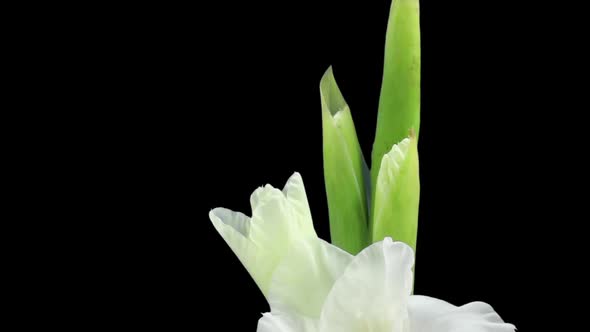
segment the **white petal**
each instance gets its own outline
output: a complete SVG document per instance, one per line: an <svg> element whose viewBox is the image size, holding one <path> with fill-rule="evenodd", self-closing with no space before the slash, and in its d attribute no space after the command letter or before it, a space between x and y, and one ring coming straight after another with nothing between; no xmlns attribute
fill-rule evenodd
<svg viewBox="0 0 590 332"><path fill-rule="evenodd" d="M357 255L346 269L344 273L336 282L326 300L320 317L320 332L351 332L364 331L393 332L406 331L408 322L407 311L407 303L412 286L413 275L411 270L414 260L414 254L410 247L400 242L392 242L391 237L370 246Z"/></svg>
<svg viewBox="0 0 590 332"><path fill-rule="evenodd" d="M248 217L238 212L231 211L223 208L217 208L209 212L209 216L216 229L226 242L240 261L246 268L251 276L260 287L263 281L263 277L267 272L273 268L269 261L264 259L264 253L248 239L250 221Z"/></svg>
<svg viewBox="0 0 590 332"><path fill-rule="evenodd" d="M240 213L221 208L213 209L209 215L215 227L244 265L265 295L267 295L271 279L274 271L292 245L308 239L317 239L314 229L302 180L299 174L295 173L288 181L283 192L269 185L259 188L250 196L253 217L249 218Z"/></svg>
<svg viewBox="0 0 590 332"><path fill-rule="evenodd" d="M354 257L350 254L322 240L317 239L301 242L294 246L275 271L269 292L268 298L272 311L291 312L314 318L319 318L326 297L336 281L342 274Z"/></svg>
<svg viewBox="0 0 590 332"><path fill-rule="evenodd" d="M229 226L239 232L243 237L247 237L249 232L249 228L250 218L240 212L236 212L223 208L217 208L211 211L212 212L217 222L221 222L226 225ZM215 225L215 220L213 224L217 227L219 225Z"/></svg>
<svg viewBox="0 0 590 332"><path fill-rule="evenodd" d="M249 231L249 218L238 212L231 211L223 208L217 208L209 212L209 216L216 229L222 236L236 255L244 265L252 256L256 254L256 249L247 238Z"/></svg>
<svg viewBox="0 0 590 332"><path fill-rule="evenodd" d="M410 332L511 332L515 331L514 325L505 323L489 304L481 302L474 302L458 307L441 300L424 296L411 296L409 300Z"/></svg>
<svg viewBox="0 0 590 332"><path fill-rule="evenodd" d="M310 319L305 318L292 315L288 315L280 313L265 313L258 323L257 332L317 332L317 322Z"/></svg>
<svg viewBox="0 0 590 332"><path fill-rule="evenodd" d="M294 213L297 217L298 225L304 233L316 235L313 226L311 213L306 194L304 184L301 175L296 171L289 179L283 189L283 193L293 208Z"/></svg>

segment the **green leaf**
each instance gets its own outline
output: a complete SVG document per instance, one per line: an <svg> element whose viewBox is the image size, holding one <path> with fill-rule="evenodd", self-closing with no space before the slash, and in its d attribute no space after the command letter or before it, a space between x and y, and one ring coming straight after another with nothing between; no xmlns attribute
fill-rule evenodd
<svg viewBox="0 0 590 332"><path fill-rule="evenodd" d="M382 241L385 237L391 237L395 240L407 243L415 252L418 223L418 212L420 191L419 174L419 166L417 146L417 141L412 131L409 138L403 140L392 148L382 159L375 189L373 223L371 229L372 242Z"/></svg>
<svg viewBox="0 0 590 332"><path fill-rule="evenodd" d="M351 113L335 81L331 66L323 76L320 83L320 90L322 109L324 170L325 183L329 210L331 239L333 244L355 255L368 245L368 214L365 181L366 164L361 151Z"/></svg>
<svg viewBox="0 0 590 332"><path fill-rule="evenodd" d="M372 188L374 190L381 161L383 157L391 148L395 144L401 141L407 136L410 129L414 130L417 138L419 134L420 116L420 33L419 20L419 0L393 0L390 10L386 38L383 74L375 139L372 152L371 177Z"/></svg>

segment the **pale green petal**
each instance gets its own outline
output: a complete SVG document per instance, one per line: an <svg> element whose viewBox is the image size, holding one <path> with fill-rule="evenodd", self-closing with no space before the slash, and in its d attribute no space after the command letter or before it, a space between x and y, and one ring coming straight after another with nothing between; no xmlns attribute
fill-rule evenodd
<svg viewBox="0 0 590 332"><path fill-rule="evenodd" d="M250 228L250 218L242 213L233 211L223 208L217 208L211 211L210 217L212 213L215 218L214 223L219 232L220 231L219 227L227 226L236 231L243 237L248 237L249 232Z"/></svg>
<svg viewBox="0 0 590 332"><path fill-rule="evenodd" d="M306 194L305 189L301 175L297 172L289 178L283 189L283 193L293 209L297 222L298 228L304 233L310 236L315 236L315 231L313 226L311 213Z"/></svg>
<svg viewBox="0 0 590 332"><path fill-rule="evenodd" d="M372 188L374 189L382 158L390 150L392 146L408 136L409 130L413 128L418 138L420 122L420 72L421 68L420 47L419 0L394 0L391 5L386 35L383 73L375 138L372 152L371 175Z"/></svg>
<svg viewBox="0 0 590 332"><path fill-rule="evenodd" d="M410 332L515 332L514 325L505 323L489 304L481 302L474 302L458 307L441 300L425 296L411 296L409 300Z"/></svg>
<svg viewBox="0 0 590 332"><path fill-rule="evenodd" d="M376 186L371 234L373 242L381 241L384 237L389 237L407 244L415 251L418 225L418 218L420 187L419 178L419 167L416 137L411 136L405 139L398 144L393 146L391 150L383 156Z"/></svg>
<svg viewBox="0 0 590 332"><path fill-rule="evenodd" d="M209 216L213 224L216 229L249 272L252 277L257 283L261 278L261 272L266 271L272 268L271 266L261 266L267 263L262 257L263 253L248 239L249 232L250 218L239 212L235 212L224 208L217 208L210 211ZM249 262L259 262L256 265Z"/></svg>
<svg viewBox="0 0 590 332"><path fill-rule="evenodd" d="M320 317L320 331L325 332L349 332L368 331L405 332L408 324L407 303L412 285L413 274L411 270L414 258L411 248L400 242L394 242L389 237L383 241L370 246L357 255L346 269L344 273L336 282L326 300Z"/></svg>
<svg viewBox="0 0 590 332"><path fill-rule="evenodd" d="M342 274L354 257L350 254L322 240L316 239L308 241L301 242L294 246L275 271L269 292L268 300L272 311L293 312L299 315L315 318L319 318L325 299L335 282Z"/></svg>
<svg viewBox="0 0 590 332"><path fill-rule="evenodd" d="M320 88L322 111L324 174L330 220L331 242L341 248L353 254L357 253L367 245L368 238L367 234L368 220L367 195L365 182L366 164L360 148L350 110L343 97L336 83L331 66L321 79Z"/></svg>
<svg viewBox="0 0 590 332"><path fill-rule="evenodd" d="M314 230L303 183L300 174L296 173L289 180L283 191L277 189L269 185L257 189L251 196L250 200L253 212L251 219L240 213L221 208L213 209L209 215L215 227L241 261L264 294L267 295L273 273L280 262L292 246L300 242L317 238Z"/></svg>
<svg viewBox="0 0 590 332"><path fill-rule="evenodd" d="M262 318L258 322L257 332L317 332L317 322L313 320L295 315L292 315L284 313L264 313Z"/></svg>

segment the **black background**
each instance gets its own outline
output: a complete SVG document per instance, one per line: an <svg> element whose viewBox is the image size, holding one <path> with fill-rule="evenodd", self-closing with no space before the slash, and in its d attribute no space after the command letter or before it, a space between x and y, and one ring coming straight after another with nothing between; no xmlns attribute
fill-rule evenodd
<svg viewBox="0 0 590 332"><path fill-rule="evenodd" d="M122 307L137 308L137 320L145 323L194 328L211 323L223 330L237 328L254 332L258 318L270 309L254 282L210 223L207 213L218 205L249 214L249 194L259 186L269 183L279 188L295 170L302 173L319 237L329 240L327 207L323 179L319 80L330 64L352 112L361 145L369 161L377 112L389 1L340 2L324 1L262 4L248 2L220 3L206 8L182 7L135 9L129 14L135 18L118 37L119 48L132 51L112 54L121 70L113 82L130 112L113 119L123 134L116 150L119 158L115 165L118 182L112 201L126 210L115 227L127 249L119 255L120 273L115 273ZM537 47L541 29L526 19L535 13L473 1L421 1L422 61L422 121L419 140L421 196L415 293L437 297L458 305L480 300L491 304L505 320L526 331L524 308L528 305L531 282L528 270L542 259L534 242L544 220L554 218L551 211L539 208L548 201L545 177L552 143L540 134L539 122L549 120L540 113L539 89L548 70Z"/></svg>

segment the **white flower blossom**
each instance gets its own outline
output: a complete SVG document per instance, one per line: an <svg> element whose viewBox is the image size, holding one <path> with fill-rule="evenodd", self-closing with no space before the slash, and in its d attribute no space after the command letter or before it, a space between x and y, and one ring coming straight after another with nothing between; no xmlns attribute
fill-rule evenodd
<svg viewBox="0 0 590 332"><path fill-rule="evenodd" d="M414 252L408 245L389 238L371 245L354 256L318 238L315 232L301 176L296 172L281 191L269 185L258 189L251 195L252 217L221 208L210 211L210 218L215 227L251 275L270 303L271 312L263 315L258 324L257 332L506 332L515 330L514 325L505 323L489 304L474 302L458 307L444 301L425 296L412 295Z"/></svg>

